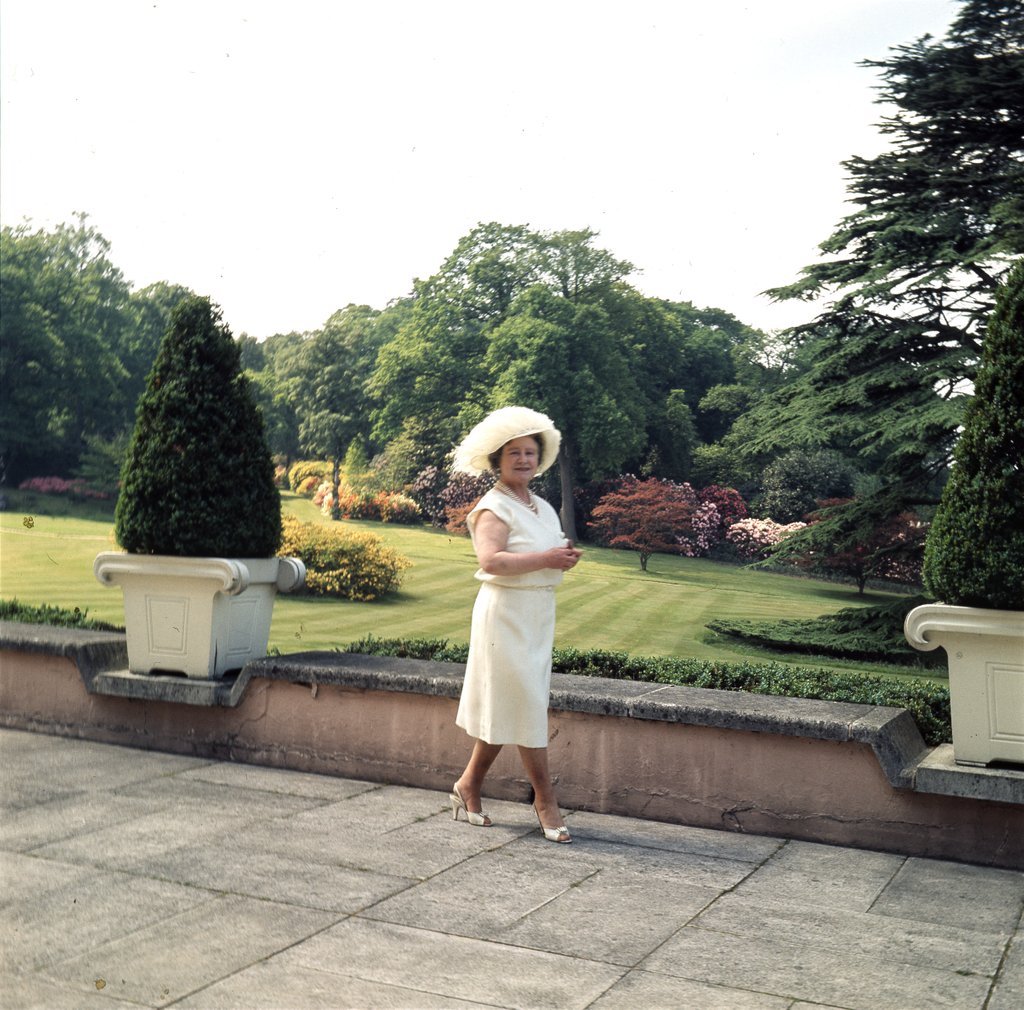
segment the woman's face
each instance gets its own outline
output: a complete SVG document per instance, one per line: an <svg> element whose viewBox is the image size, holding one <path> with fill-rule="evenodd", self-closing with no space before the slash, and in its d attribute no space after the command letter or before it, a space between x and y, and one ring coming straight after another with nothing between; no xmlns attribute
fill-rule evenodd
<svg viewBox="0 0 1024 1010"><path fill-rule="evenodd" d="M536 439L531 434L510 440L502 447L499 474L502 481L507 484L526 484L535 476L539 463L539 447Z"/></svg>

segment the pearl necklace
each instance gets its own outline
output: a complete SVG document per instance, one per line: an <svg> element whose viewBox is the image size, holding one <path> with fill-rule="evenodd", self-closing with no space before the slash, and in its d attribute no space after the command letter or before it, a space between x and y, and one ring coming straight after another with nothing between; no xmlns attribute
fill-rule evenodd
<svg viewBox="0 0 1024 1010"><path fill-rule="evenodd" d="M528 508L536 515L538 514L537 506L528 490L525 499L502 482L498 481L495 485L497 490Z"/></svg>

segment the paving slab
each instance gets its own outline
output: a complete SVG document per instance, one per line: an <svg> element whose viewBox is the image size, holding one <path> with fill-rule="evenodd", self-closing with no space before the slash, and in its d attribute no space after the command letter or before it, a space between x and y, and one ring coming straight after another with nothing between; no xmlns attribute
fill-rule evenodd
<svg viewBox="0 0 1024 1010"><path fill-rule="evenodd" d="M201 888L291 904L307 908L349 913L357 912L415 884L416 880L290 857L284 854L236 846L231 838L225 837L221 846L198 848L186 845L134 865L134 872Z"/></svg>
<svg viewBox="0 0 1024 1010"><path fill-rule="evenodd" d="M183 781L195 780L243 789L254 790L332 801L344 800L363 793L381 789L379 784L359 780L333 777L325 775L248 765L225 763L207 764L179 773L179 778Z"/></svg>
<svg viewBox="0 0 1024 1010"><path fill-rule="evenodd" d="M108 790L132 783L209 764L210 760L85 741L67 741L74 749L35 746L24 741L9 741L10 731L3 731L0 752L3 756L3 768L0 778L5 792L28 784L65 786L73 781L75 790L89 789ZM20 734L30 737L34 734Z"/></svg>
<svg viewBox="0 0 1024 1010"><path fill-rule="evenodd" d="M720 891L694 886L667 873L651 873L638 869L630 872L618 867L600 871L520 919L495 936L497 940L592 960L627 966L635 965L653 951L717 897Z"/></svg>
<svg viewBox="0 0 1024 1010"><path fill-rule="evenodd" d="M17 976L0 974L0 996L4 1010L139 1010L139 1004L109 997L105 992L105 984L90 991L75 991L36 977Z"/></svg>
<svg viewBox="0 0 1024 1010"><path fill-rule="evenodd" d="M555 1007L571 1010L586 1008L623 975L621 968L513 946L448 935L441 932L352 918L321 933L281 955L281 959L307 967L320 968L418 992L423 992L501 1007L543 1010Z"/></svg>
<svg viewBox="0 0 1024 1010"><path fill-rule="evenodd" d="M786 844L782 839L675 824L587 812L571 812L570 819L573 829L590 841L601 841L750 862L760 864Z"/></svg>
<svg viewBox="0 0 1024 1010"><path fill-rule="evenodd" d="M816 946L783 942L773 936L747 937L686 926L638 966L643 969L726 987L737 988L853 1010L965 1010L982 1008L992 981L984 976L962 976L953 971L890 962L877 957L823 950Z"/></svg>
<svg viewBox="0 0 1024 1010"><path fill-rule="evenodd" d="M47 968L39 973L47 980L89 993L101 982L108 995L154 1007L165 1006L289 946L338 920L334 914L227 894L214 899Z"/></svg>
<svg viewBox="0 0 1024 1010"><path fill-rule="evenodd" d="M40 796L34 805L27 804L14 811L5 811L0 819L0 846L7 850L28 852L43 846L133 821L141 816L166 808L168 803L160 799L139 799L83 790L56 796Z"/></svg>
<svg viewBox="0 0 1024 1010"><path fill-rule="evenodd" d="M86 877L94 876L98 872L94 867L59 863L15 852L0 850L0 909L13 904L26 903L42 897L48 890L69 887Z"/></svg>
<svg viewBox="0 0 1024 1010"><path fill-rule="evenodd" d="M877 914L952 925L964 928L1000 933L1011 933L1019 922L1024 904L1024 872L972 866L944 861L910 858L900 869L871 908Z"/></svg>
<svg viewBox="0 0 1024 1010"><path fill-rule="evenodd" d="M0 935L5 939L0 954L0 970L8 972L28 972L54 965L189 910L198 910L217 896L211 892L119 873L93 872L58 886L46 887L30 901L11 904L0 910Z"/></svg>
<svg viewBox="0 0 1024 1010"><path fill-rule="evenodd" d="M995 985L987 1010L1020 1010L1024 1005L1024 936L1019 925L1015 938L1010 945L1002 966L1000 975Z"/></svg>
<svg viewBox="0 0 1024 1010"><path fill-rule="evenodd" d="M966 974L995 975L1009 940L1007 935L914 920L910 909L906 918L895 918L852 910L794 904L788 901L770 901L733 893L723 895L694 920L700 928L743 936L772 936L783 942L808 945L830 950L882 957L891 962L922 965Z"/></svg>
<svg viewBox="0 0 1024 1010"><path fill-rule="evenodd" d="M767 896L807 905L868 910L904 864L905 856L796 841L790 841L737 887L737 892L749 896Z"/></svg>
<svg viewBox="0 0 1024 1010"><path fill-rule="evenodd" d="M306 1010L418 1010L473 1010L478 1007L493 1010L495 1003L482 1003L374 981L321 968L306 967L289 958L273 957L234 974L175 1004L184 1010Z"/></svg>
<svg viewBox="0 0 1024 1010"><path fill-rule="evenodd" d="M703 1010L789 1010L792 1004L789 998L700 983L647 971L632 971L592 1004L590 1010L660 1010L678 1010L682 1008L699 1008Z"/></svg>
<svg viewBox="0 0 1024 1010"><path fill-rule="evenodd" d="M65 862L85 864L130 872L147 863L155 856L164 854L185 844L202 845L230 833L243 831L252 821L252 816L223 814L195 808L185 810L180 807L169 806L126 822L95 830L35 848L33 854L43 858Z"/></svg>
<svg viewBox="0 0 1024 1010"><path fill-rule="evenodd" d="M574 843L564 847L545 842L526 803L488 802L496 826L482 830L452 819L446 792L171 756L0 729L0 1004L5 1010L107 1007L286 1008L575 1007L707 1010L862 1010L1017 1010L1024 1005L1024 873L567 810Z"/></svg>

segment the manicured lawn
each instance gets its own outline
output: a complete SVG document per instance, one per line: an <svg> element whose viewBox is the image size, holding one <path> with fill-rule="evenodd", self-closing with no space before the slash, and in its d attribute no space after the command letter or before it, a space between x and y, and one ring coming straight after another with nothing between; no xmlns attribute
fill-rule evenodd
<svg viewBox="0 0 1024 1010"><path fill-rule="evenodd" d="M854 587L743 569L699 559L655 555L644 574L634 553L590 547L558 592L557 646L619 650L639 655L664 655L735 660L759 657L838 669L909 674L905 668L834 659L818 661L804 655L784 657L711 634L704 626L711 618L805 618L891 597L875 593L859 597ZM477 586L473 575L477 567L469 540L428 528L354 522L347 525L371 530L413 561L399 593L371 604L281 595L276 605L270 647L284 652L341 648L362 637L428 637L463 642L468 638L470 613ZM120 591L101 586L92 575L92 561L99 551L114 549L112 513L90 505L88 517L65 501L36 496L32 501L12 492L7 512L0 513L0 597L86 610L91 617L120 624L124 621ZM326 521L309 501L286 494L285 509L308 521Z"/></svg>

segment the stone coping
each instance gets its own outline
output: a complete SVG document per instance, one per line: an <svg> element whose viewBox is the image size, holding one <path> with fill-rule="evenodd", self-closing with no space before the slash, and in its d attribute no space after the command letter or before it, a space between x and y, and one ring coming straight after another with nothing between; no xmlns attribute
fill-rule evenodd
<svg viewBox="0 0 1024 1010"><path fill-rule="evenodd" d="M812 700L553 673L550 706L555 710L832 741L869 745L893 788L1024 805L1024 769L959 767L952 759L952 747L927 748L909 711L897 708ZM0 621L0 649L59 655L77 664L89 693L189 705L236 707L253 679L279 680L298 684L458 698L464 673L464 665L415 659L320 651L271 656L249 663L236 675L217 681L193 680L177 675L136 675L127 670L125 635Z"/></svg>

